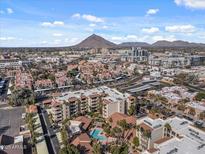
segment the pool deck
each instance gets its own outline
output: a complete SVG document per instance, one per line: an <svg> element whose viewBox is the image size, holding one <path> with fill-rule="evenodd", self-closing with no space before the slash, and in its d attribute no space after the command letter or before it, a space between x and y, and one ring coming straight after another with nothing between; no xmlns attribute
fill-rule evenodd
<svg viewBox="0 0 205 154"><path fill-rule="evenodd" d="M92 135L94 130L95 132L96 129L101 131L100 132L98 135L99 135L106 138L105 140L98 140L103 144L105 144L116 141L116 138L111 137L107 137L105 133L104 133L102 128L96 127L92 129L91 128L90 135L94 138Z"/></svg>

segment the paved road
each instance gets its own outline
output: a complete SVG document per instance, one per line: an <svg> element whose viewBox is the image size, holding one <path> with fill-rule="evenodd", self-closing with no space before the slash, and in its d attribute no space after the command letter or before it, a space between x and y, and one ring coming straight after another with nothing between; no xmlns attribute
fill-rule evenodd
<svg viewBox="0 0 205 154"><path fill-rule="evenodd" d="M52 128L50 128L51 125L49 121L47 112L42 109L42 107L38 106L38 111L40 118L43 130L43 131L47 145L49 152L49 154L58 154L59 152L60 147L58 141L57 137Z"/></svg>

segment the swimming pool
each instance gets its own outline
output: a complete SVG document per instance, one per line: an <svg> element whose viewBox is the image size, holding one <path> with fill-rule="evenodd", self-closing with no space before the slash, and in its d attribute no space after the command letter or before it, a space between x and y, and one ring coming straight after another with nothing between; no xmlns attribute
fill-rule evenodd
<svg viewBox="0 0 205 154"><path fill-rule="evenodd" d="M90 135L94 138L98 140L103 141L107 140L108 139L104 136L99 134L103 131L102 130L95 128L97 129L95 129L92 131L91 131Z"/></svg>

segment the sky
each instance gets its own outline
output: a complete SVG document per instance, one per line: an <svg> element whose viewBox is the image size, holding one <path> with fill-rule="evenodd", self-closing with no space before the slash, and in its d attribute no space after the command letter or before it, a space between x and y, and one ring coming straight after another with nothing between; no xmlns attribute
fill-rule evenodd
<svg viewBox="0 0 205 154"><path fill-rule="evenodd" d="M45 47L66 46L73 45L78 43L90 35L95 34L99 35L115 43L128 42L145 42L152 43L161 40L169 40L167 41L181 40L200 43L205 43L205 0L0 0L0 47Z"/></svg>

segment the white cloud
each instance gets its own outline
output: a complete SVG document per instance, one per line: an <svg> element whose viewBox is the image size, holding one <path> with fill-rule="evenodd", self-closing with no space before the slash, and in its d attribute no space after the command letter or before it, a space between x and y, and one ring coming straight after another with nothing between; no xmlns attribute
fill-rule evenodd
<svg viewBox="0 0 205 154"><path fill-rule="evenodd" d="M172 26L166 26L165 29L167 32L182 33L192 33L197 30L196 29L193 25L174 25Z"/></svg>
<svg viewBox="0 0 205 154"><path fill-rule="evenodd" d="M96 27L96 24L90 23L92 24L89 24L90 27Z"/></svg>
<svg viewBox="0 0 205 154"><path fill-rule="evenodd" d="M7 13L10 14L14 13L13 9L9 8L7 8Z"/></svg>
<svg viewBox="0 0 205 154"><path fill-rule="evenodd" d="M60 21L54 21L53 23L51 22L43 22L41 25L45 27L50 27L59 26L63 26L64 24L64 22Z"/></svg>
<svg viewBox="0 0 205 154"><path fill-rule="evenodd" d="M148 15L152 15L158 13L159 11L159 9L149 9L146 14Z"/></svg>
<svg viewBox="0 0 205 154"><path fill-rule="evenodd" d="M0 41L6 41L15 40L17 38L13 37L0 37Z"/></svg>
<svg viewBox="0 0 205 154"><path fill-rule="evenodd" d="M64 24L64 22L60 21L55 21L52 23L56 26L63 26Z"/></svg>
<svg viewBox="0 0 205 154"><path fill-rule="evenodd" d="M151 40L154 42L161 40L172 41L176 40L175 36L173 35L165 36L158 35L151 37Z"/></svg>
<svg viewBox="0 0 205 154"><path fill-rule="evenodd" d="M142 31L146 33L154 33L159 32L159 28L155 27L150 27L152 28L143 28Z"/></svg>
<svg viewBox="0 0 205 154"><path fill-rule="evenodd" d="M81 18L88 21L96 23L101 23L105 21L102 19L102 18L94 16L95 15L86 14L82 14L82 15L78 13L76 13L74 14L70 17L80 19Z"/></svg>
<svg viewBox="0 0 205 154"><path fill-rule="evenodd" d="M41 23L41 26L46 27L51 27L60 26L64 26L64 22L62 21L56 21L52 22L45 22Z"/></svg>
<svg viewBox="0 0 205 154"><path fill-rule="evenodd" d="M184 6L189 8L198 9L205 9L205 0L175 0L175 3L180 6Z"/></svg>
<svg viewBox="0 0 205 154"><path fill-rule="evenodd" d="M103 19L92 15L87 14L83 14L85 15L82 15L82 18L88 21L92 22L96 22L96 23L100 22L104 22L104 20Z"/></svg>
<svg viewBox="0 0 205 154"><path fill-rule="evenodd" d="M53 36L58 37L63 36L63 34L59 33L53 33Z"/></svg>
<svg viewBox="0 0 205 154"><path fill-rule="evenodd" d="M76 13L72 15L72 18L80 18L82 16L78 13Z"/></svg>

